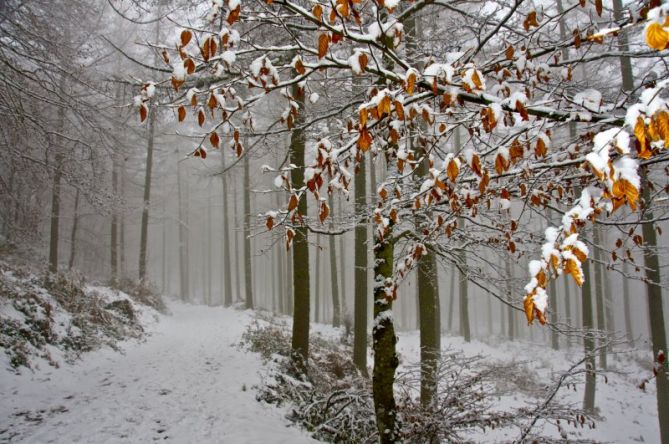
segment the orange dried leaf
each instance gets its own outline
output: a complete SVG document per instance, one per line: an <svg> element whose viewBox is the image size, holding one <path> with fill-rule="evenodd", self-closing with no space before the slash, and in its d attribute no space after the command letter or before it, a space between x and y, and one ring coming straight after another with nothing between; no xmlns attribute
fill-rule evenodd
<svg viewBox="0 0 669 444"><path fill-rule="evenodd" d="M216 132L212 132L209 139L211 144L213 147L218 149L220 146L220 140L219 136Z"/></svg>
<svg viewBox="0 0 669 444"><path fill-rule="evenodd" d="M184 47L191 41L192 35L191 31L187 30L183 30L180 36L181 46Z"/></svg>
<svg viewBox="0 0 669 444"><path fill-rule="evenodd" d="M319 36L318 43L318 58L321 59L326 55L328 50L330 39L328 34L324 33Z"/></svg>
<svg viewBox="0 0 669 444"><path fill-rule="evenodd" d="M449 178L452 182L455 182L459 172L459 168L455 159L451 159L448 164L447 169L447 174Z"/></svg>
<svg viewBox="0 0 669 444"><path fill-rule="evenodd" d="M669 34L660 23L652 22L646 27L645 34L646 44L647 42L648 46L659 51L666 49L669 44Z"/></svg>
<svg viewBox="0 0 669 444"><path fill-rule="evenodd" d="M183 105L178 107L178 120L179 122L183 122L185 120L186 116L186 109Z"/></svg>
<svg viewBox="0 0 669 444"><path fill-rule="evenodd" d="M322 22L323 9L321 5L320 4L316 4L312 9L312 14L317 18L319 22Z"/></svg>
<svg viewBox="0 0 669 444"><path fill-rule="evenodd" d="M139 110L140 116L140 121L143 122L147 119L148 115L148 109L147 107L143 102L140 106Z"/></svg>
<svg viewBox="0 0 669 444"><path fill-rule="evenodd" d="M288 209L289 212L295 210L293 209L297 208L299 201L296 195L295 194L291 194L291 196L289 200Z"/></svg>

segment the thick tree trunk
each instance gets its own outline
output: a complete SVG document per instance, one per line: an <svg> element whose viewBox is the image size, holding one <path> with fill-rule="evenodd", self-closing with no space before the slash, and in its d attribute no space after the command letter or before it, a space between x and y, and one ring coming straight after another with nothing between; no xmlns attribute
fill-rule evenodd
<svg viewBox="0 0 669 444"><path fill-rule="evenodd" d="M368 279L367 266L367 220L358 219L354 234L354 329L353 362L363 375L367 375L367 285ZM363 159L359 164L359 169L354 178L355 218L364 218L367 204L366 193L366 163Z"/></svg>
<svg viewBox="0 0 669 444"><path fill-rule="evenodd" d="M245 298L245 307L248 309L254 309L253 288L252 255L250 231L251 219L251 211L250 196L251 192L250 177L250 164L248 152L244 156L243 164L244 172L244 190L243 194L244 212L244 222L243 226L244 244L244 250Z"/></svg>
<svg viewBox="0 0 669 444"><path fill-rule="evenodd" d="M333 327L339 327L341 323L341 311L339 299L339 294L337 270L336 256L335 237L331 234L328 238L330 270L330 275L331 293L333 310L332 315L332 323ZM330 195L328 203L331 210L334 210L334 203L332 195ZM334 221L331 216L329 226L332 231L334 228Z"/></svg>
<svg viewBox="0 0 669 444"><path fill-rule="evenodd" d="M388 229L382 239L375 229L374 244L374 256L375 260L374 271L375 278L374 295L374 321L372 330L374 359L373 380L373 394L377 426L380 443L397 443L400 428L393 388L395 373L398 363L395 346L397 341L392 313L392 298L388 296L387 286L392 285L393 277L394 242L392 235L393 222L390 222Z"/></svg>
<svg viewBox="0 0 669 444"><path fill-rule="evenodd" d="M80 192L77 187L75 194L75 199L73 213L73 219L71 231L70 242L70 254L68 264L68 269L72 270L74 266L75 257L76 253L76 238L78 226L79 216L78 212L79 208Z"/></svg>
<svg viewBox="0 0 669 444"><path fill-rule="evenodd" d="M661 352L665 354L665 364L658 364L659 369L656 374L656 388L658 411L658 416L660 424L660 434L662 444L669 444L669 381L667 373L668 369L666 357L668 353L662 295L662 290L660 271L660 264L658 254L657 234L653 223L646 223L641 227L645 246L644 253L645 277L650 318L650 324L653 358L654 362ZM643 216L644 220L653 220L649 187L645 171L642 171L642 193L645 209Z"/></svg>
<svg viewBox="0 0 669 444"><path fill-rule="evenodd" d="M293 313L292 350L294 358L302 360L296 364L306 366L308 358L309 348L310 285L308 231L306 226L301 224L295 228L295 236L293 240ZM302 112L298 114L295 120L295 127L291 133L290 154L290 162L297 167L291 169L291 181L293 189L300 189L304 187L305 148L305 136L304 131L301 127L304 121L303 111L304 105L304 91L295 84L291 91L293 99L298 103ZM307 218L307 196L304 192L298 202L297 212L303 217Z"/></svg>

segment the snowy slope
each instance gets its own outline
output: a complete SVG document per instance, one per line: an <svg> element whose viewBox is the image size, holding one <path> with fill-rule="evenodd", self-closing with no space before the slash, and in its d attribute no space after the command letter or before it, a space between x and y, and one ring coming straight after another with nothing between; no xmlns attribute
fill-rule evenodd
<svg viewBox="0 0 669 444"><path fill-rule="evenodd" d="M313 442L306 433L290 426L284 417L285 411L256 402L254 386L260 383L261 362L258 355L237 348L241 334L251 318L251 314L230 309L202 307L175 304L170 306L173 316L165 316L153 327L149 337L141 343L131 341L123 344L124 355L107 349L88 354L81 362L58 369L47 367L33 374L13 375L5 372L0 375L0 442L60 443L83 442L108 443L166 441L184 443L300 443Z"/></svg>

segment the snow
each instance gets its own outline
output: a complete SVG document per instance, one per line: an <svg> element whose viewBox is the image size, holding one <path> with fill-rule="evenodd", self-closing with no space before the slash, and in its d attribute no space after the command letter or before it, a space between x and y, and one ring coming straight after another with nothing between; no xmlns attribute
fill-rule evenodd
<svg viewBox="0 0 669 444"><path fill-rule="evenodd" d="M231 65L236 61L236 54L234 51L230 51L228 50L229 51L224 51L221 56L221 58L226 64Z"/></svg>
<svg viewBox="0 0 669 444"><path fill-rule="evenodd" d="M576 94L573 99L575 103L583 106L587 109L594 112L599 112L600 110L602 99L602 94L598 91L594 89L588 89L583 91Z"/></svg>
<svg viewBox="0 0 669 444"><path fill-rule="evenodd" d="M0 380L0 430L12 436L11 442L39 443L54 442L150 442L154 440L208 443L224 442L237 443L315 443L305 432L289 426L285 410L256 402L254 386L260 384L261 359L257 354L240 350L237 346L245 326L250 322L252 312L241 312L230 309L171 304L172 316L162 317L160 323L150 328L151 335L144 343L127 342L122 345L123 354L108 349L87 354L81 362L58 369L47 367L33 374L13 375L5 372Z"/></svg>

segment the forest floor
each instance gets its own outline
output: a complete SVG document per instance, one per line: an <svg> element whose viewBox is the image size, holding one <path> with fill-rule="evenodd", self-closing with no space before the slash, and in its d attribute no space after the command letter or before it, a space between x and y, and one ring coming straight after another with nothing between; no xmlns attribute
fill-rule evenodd
<svg viewBox="0 0 669 444"><path fill-rule="evenodd" d="M20 374L0 371L0 442L57 443L88 442L150 442L155 441L213 443L293 443L314 442L309 436L286 419L287 410L256 401L256 389L267 370L258 354L250 352L239 346L242 334L254 318L254 312L171 303L171 315L160 315L160 321L147 327L148 335L140 340L129 340L120 344L123 353L104 349L85 354L80 361L57 368L45 365L35 370L24 369ZM659 435L653 382L643 391L636 386L647 371L643 368L643 357L648 353L634 352L620 355L612 360L607 384L598 377L597 403L600 407L595 429L569 427L570 439L603 442L659 442ZM463 351L467 355L481 355L496 362L522 361L522 376L530 384L540 386L580 357L580 346L568 351L554 352L544 344L524 342L512 343L496 339L466 343L459 337L445 336L442 341L444 348ZM403 363L416 362L419 352L417 331L400 333L399 352ZM468 435L474 442L509 442L517 438L517 430L486 430ZM560 391L560 402L579 406L582 399L582 385ZM520 392L498 397L497 405L501 408L531 399ZM314 325L313 330L333 337L341 333L324 325Z"/></svg>
<svg viewBox="0 0 669 444"><path fill-rule="evenodd" d="M122 354L109 349L102 349L83 356L81 361L58 368L44 366L34 372L25 368L20 375L0 372L0 442L53 443L91 442L100 443L163 441L185 443L301 443L314 442L306 433L290 425L283 410L257 402L253 386L259 384L262 364L259 355L238 348L240 337L252 317L251 313L227 309L171 304L172 316L161 316L161 321L150 327L149 335L142 341L131 340L121 344Z"/></svg>

